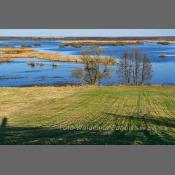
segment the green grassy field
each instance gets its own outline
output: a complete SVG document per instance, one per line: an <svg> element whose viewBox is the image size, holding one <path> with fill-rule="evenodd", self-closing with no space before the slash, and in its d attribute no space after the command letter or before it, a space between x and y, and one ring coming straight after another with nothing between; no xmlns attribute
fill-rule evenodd
<svg viewBox="0 0 175 175"><path fill-rule="evenodd" d="M116 86L102 87L83 86L81 87L36 87L14 88L0 88L0 118L1 122L0 133L0 144L175 144L175 87L154 87L152 86L138 87Z"/></svg>

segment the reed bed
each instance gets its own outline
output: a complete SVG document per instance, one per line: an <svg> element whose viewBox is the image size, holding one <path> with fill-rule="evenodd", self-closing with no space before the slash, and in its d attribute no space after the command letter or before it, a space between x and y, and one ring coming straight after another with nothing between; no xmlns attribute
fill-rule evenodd
<svg viewBox="0 0 175 175"><path fill-rule="evenodd" d="M54 67L58 67L60 65L56 63L52 63L51 66Z"/></svg>
<svg viewBox="0 0 175 175"><path fill-rule="evenodd" d="M168 55L166 54L160 54L159 57L162 58L168 57Z"/></svg>
<svg viewBox="0 0 175 175"><path fill-rule="evenodd" d="M37 52L32 48L0 48L0 52L2 52L1 56L0 54L0 59L5 57L5 58L9 59L10 58L34 58L45 59L58 61L71 62L82 62L81 58L79 57L75 57L63 56L57 53L49 53Z"/></svg>
<svg viewBox="0 0 175 175"><path fill-rule="evenodd" d="M71 62L82 63L83 61L81 57L81 56L63 56L58 53L51 53L49 52L45 53L41 52L37 52L32 48L0 48L0 52L4 52L0 55L0 59L4 58L5 57L6 59L17 58L36 58L50 60L54 61ZM110 58L98 58L99 62L103 63L110 62L110 64L114 64L117 62L114 59ZM96 61L95 58L94 60Z"/></svg>
<svg viewBox="0 0 175 175"><path fill-rule="evenodd" d="M136 45L143 44L143 41L133 40L134 41L125 40L127 41L123 40L119 41L112 40L114 41L106 41L100 40L102 41L96 40L79 40L75 41L64 41L64 42L61 46L60 44L60 48L65 48L63 47L71 46L76 48L80 48L80 47L88 45L93 46L106 46L104 45L113 46L119 46L132 45Z"/></svg>
<svg viewBox="0 0 175 175"><path fill-rule="evenodd" d="M11 59L7 58L0 58L0 63L11 63L13 61Z"/></svg>

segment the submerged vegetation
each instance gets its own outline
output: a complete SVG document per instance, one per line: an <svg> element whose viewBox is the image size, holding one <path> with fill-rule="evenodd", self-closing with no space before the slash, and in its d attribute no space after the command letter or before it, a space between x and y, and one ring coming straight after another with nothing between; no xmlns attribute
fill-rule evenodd
<svg viewBox="0 0 175 175"><path fill-rule="evenodd" d="M41 67L45 65L44 63L37 63L37 65L39 65Z"/></svg>
<svg viewBox="0 0 175 175"><path fill-rule="evenodd" d="M41 43L34 43L36 44L32 44L35 46L41 46Z"/></svg>
<svg viewBox="0 0 175 175"><path fill-rule="evenodd" d="M24 44L20 46L22 47L20 48L32 48L32 46L31 45Z"/></svg>
<svg viewBox="0 0 175 175"><path fill-rule="evenodd" d="M58 67L60 65L56 63L52 63L51 66L54 67Z"/></svg>
<svg viewBox="0 0 175 175"><path fill-rule="evenodd" d="M28 64L28 65L32 67L38 66L42 67L46 65L43 63L41 63L30 61L26 63ZM49 64L53 67L58 67L60 65L56 63L54 63Z"/></svg>
<svg viewBox="0 0 175 175"><path fill-rule="evenodd" d="M32 61L30 61L26 63L32 67L39 66L41 67L45 65L44 63L40 63Z"/></svg>
<svg viewBox="0 0 175 175"><path fill-rule="evenodd" d="M32 61L30 61L26 63L32 67L35 67L36 65L36 63Z"/></svg>
<svg viewBox="0 0 175 175"><path fill-rule="evenodd" d="M30 61L26 63L28 64L28 65L32 67L38 66L42 67L46 65L43 63L36 62L32 61ZM53 62L54 63L49 64L53 67L58 67L60 65L58 64Z"/></svg>

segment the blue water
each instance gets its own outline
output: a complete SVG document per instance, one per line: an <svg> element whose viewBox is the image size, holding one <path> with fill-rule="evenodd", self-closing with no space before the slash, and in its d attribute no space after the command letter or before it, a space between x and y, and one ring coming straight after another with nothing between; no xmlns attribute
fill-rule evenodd
<svg viewBox="0 0 175 175"><path fill-rule="evenodd" d="M17 58L11 63L4 63L0 64L0 86L21 86L44 85L52 85L77 84L82 83L82 80L72 77L72 71L78 68L83 68L83 64L62 62L56 62L60 65L54 68L51 66L52 62L48 60L42 60L31 58L26 59L22 58L21 59ZM153 76L151 80L147 83L161 84L166 85L175 85L175 44L166 45L162 45L154 43L143 43L145 44L134 46L135 45L121 46L105 46L101 47L104 51L103 55L106 56L112 55L118 60L119 60L123 51L135 48L140 48L143 52L147 53L152 63L153 71ZM61 43L60 41L0 41L0 47L3 47L4 44L14 45L15 47L19 47L24 44L29 45L41 52L58 52L63 55L69 56L70 55L76 56L80 54L81 51L89 48L89 46L85 46L81 48L65 47L67 48L58 48ZM103 85L109 85L121 82L116 70L116 66L111 66L112 78L110 79L104 79L99 83ZM32 67L27 64L28 61L33 61L45 64L43 66L38 66ZM161 53L167 54L172 56L164 58L158 58ZM34 43L40 43L42 46L34 46Z"/></svg>

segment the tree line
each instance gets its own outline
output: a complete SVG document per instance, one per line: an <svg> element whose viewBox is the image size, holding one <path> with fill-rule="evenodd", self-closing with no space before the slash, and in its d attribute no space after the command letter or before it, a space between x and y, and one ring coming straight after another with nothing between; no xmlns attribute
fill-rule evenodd
<svg viewBox="0 0 175 175"><path fill-rule="evenodd" d="M137 49L130 50L128 51L124 51L118 63L116 61L113 56L107 57L108 58L102 56L103 52L103 50L99 48L94 48L89 50L83 51L81 53L81 58L84 65L84 68L79 69L72 72L73 77L79 78L85 82L86 83L91 85L95 85L99 82L105 78L111 78L111 74L110 65L116 65L118 75L120 76L121 82L127 85L144 85L146 81L150 80L152 76L152 66L149 58L146 53L142 53L141 50Z"/></svg>
<svg viewBox="0 0 175 175"><path fill-rule="evenodd" d="M149 58L146 53L142 53L139 49L133 49L135 50L128 51L124 51L124 52L119 62L118 67L118 71L124 83L128 85L135 84L133 85L138 85L140 84L144 85L145 83L145 81L150 80L152 76L152 65Z"/></svg>

